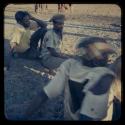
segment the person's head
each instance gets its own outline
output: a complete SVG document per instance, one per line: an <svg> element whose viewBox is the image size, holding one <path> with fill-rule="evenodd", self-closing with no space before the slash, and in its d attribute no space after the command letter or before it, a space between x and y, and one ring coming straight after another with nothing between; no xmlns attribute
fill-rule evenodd
<svg viewBox="0 0 125 125"><path fill-rule="evenodd" d="M30 24L30 20L28 12L24 11L17 11L15 15L15 18L18 24L19 23L20 24L26 28L28 28Z"/></svg>
<svg viewBox="0 0 125 125"><path fill-rule="evenodd" d="M81 38L77 43L75 47L76 51L76 55L78 55L83 60L83 64L90 66L106 66L108 62L108 58L109 54L115 53L114 52L114 51L111 47L106 41L105 39L98 37L89 37L87 38Z"/></svg>
<svg viewBox="0 0 125 125"><path fill-rule="evenodd" d="M58 15L54 15L50 20L50 22L53 22L54 29L61 30L63 29L64 25L65 16L61 14L56 14Z"/></svg>

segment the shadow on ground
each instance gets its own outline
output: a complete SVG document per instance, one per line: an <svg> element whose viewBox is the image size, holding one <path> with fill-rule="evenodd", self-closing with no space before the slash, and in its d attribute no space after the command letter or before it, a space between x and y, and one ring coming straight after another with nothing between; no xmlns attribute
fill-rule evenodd
<svg viewBox="0 0 125 125"><path fill-rule="evenodd" d="M26 118L24 115L24 113L29 105L31 100L42 88L42 87L48 83L50 79L49 79L47 74L42 75L35 72L33 71L38 71L42 72L43 70L43 68L38 62L34 61L27 60L21 59L12 59L11 64L9 71L5 71L4 74L4 91L5 99L4 97L5 110L4 112L7 119L12 120L26 120ZM62 95L52 100L49 100L44 108L42 107L39 108L39 111L36 111L32 117L28 120L62 120L63 118L63 97ZM35 70L30 70L31 68ZM29 67L30 68L25 68L25 67Z"/></svg>

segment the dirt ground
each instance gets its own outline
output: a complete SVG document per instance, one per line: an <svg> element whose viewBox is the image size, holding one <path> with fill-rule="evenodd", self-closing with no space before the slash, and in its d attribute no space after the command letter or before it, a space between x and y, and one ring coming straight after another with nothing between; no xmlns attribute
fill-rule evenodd
<svg viewBox="0 0 125 125"><path fill-rule="evenodd" d="M64 14L66 15L66 19L64 27L64 32L62 52L69 54L73 54L73 47L75 43L80 37L93 36L99 36L105 38L112 46L116 51L118 53L111 58L115 58L121 54L121 31L120 33L121 27L121 12L120 8L116 5L110 4L74 4L72 10L71 14L68 9ZM43 68L39 62L35 61L20 59L12 59L11 66L9 71L4 72L4 83L5 101L4 99L5 105L5 114L6 118L13 120L20 120L25 119L23 114L27 108L29 104L28 102L39 92L44 85L48 84L50 78L49 74L43 73ZM15 23L14 16L15 12L19 10L23 10L27 11L37 18L42 19L48 21L52 16L58 12L56 4L48 4L48 10L44 10L43 12L35 14L34 9L34 4L10 4L5 8L4 15L4 39L10 39L11 37L12 29ZM36 112L31 119L40 120L63 120L63 94L58 97L52 100L48 101L45 107L40 107L39 111ZM50 28L52 24L48 23L48 28ZM40 110L44 108L43 112Z"/></svg>

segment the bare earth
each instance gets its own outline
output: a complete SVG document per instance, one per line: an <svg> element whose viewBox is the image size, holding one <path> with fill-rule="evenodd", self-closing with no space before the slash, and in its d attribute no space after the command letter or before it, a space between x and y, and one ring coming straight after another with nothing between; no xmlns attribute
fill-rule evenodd
<svg viewBox="0 0 125 125"><path fill-rule="evenodd" d="M80 37L93 36L99 36L105 38L112 46L116 51L118 53L111 58L115 58L121 54L121 31L120 33L121 27L121 12L120 8L116 5L109 4L88 4L90 5L84 4L74 4L72 13L69 13L69 9L65 12L66 18L64 30L65 34L64 33L62 52L69 54L73 54L73 47L75 43ZM43 67L37 61L33 61L21 59L12 60L11 66L9 71L4 72L5 88L4 86L5 94L5 114L6 118L11 119L17 120L21 119L25 119L23 114L27 108L29 102L41 89L45 85L46 85L51 78L50 78L49 74L43 73ZM10 39L11 35L12 29L15 23L14 16L15 12L19 10L24 10L30 12L34 16L41 19L48 21L53 15L57 13L57 5L53 4L48 5L48 10L44 10L44 12L36 14L34 11L34 7L33 4L10 4L5 8L4 15L5 13L4 20L4 38ZM37 120L63 120L63 94L58 97L52 100L48 101L45 107L40 107L39 111L34 114L31 118ZM49 23L47 27L52 27Z"/></svg>

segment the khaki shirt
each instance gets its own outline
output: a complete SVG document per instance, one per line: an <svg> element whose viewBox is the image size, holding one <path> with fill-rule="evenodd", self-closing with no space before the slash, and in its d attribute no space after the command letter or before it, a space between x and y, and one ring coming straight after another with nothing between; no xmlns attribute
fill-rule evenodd
<svg viewBox="0 0 125 125"><path fill-rule="evenodd" d="M54 48L57 53L60 53L61 44L61 40L57 34L55 33L53 29L49 29L45 35L43 41L43 45L41 53L41 57L43 57L47 55L50 55L50 53L47 48L48 47Z"/></svg>
<svg viewBox="0 0 125 125"><path fill-rule="evenodd" d="M29 30L37 30L38 26L36 22L34 21L30 21L30 27L26 29L21 25L20 24L16 24L14 27L12 32L13 32L11 36L11 39L10 44L17 43L17 45L14 49L15 52L25 52L29 47L30 49L30 43L31 31Z"/></svg>
<svg viewBox="0 0 125 125"><path fill-rule="evenodd" d="M84 81L85 79L85 77L91 78L90 82L93 82L91 81L96 79L92 78L95 75L93 74L95 73L91 74L92 68L85 66L83 66L79 61L72 59L70 59L66 61L60 66L56 75L53 79L48 85L44 87L44 91L45 91L49 98L53 98L61 94L63 91L64 89L64 107L65 105L64 112L64 116L66 120L78 120L79 113L83 113L88 116L93 115L91 111L87 112L86 109L84 113L84 110L82 108L80 109L75 113L74 114L71 110L72 105L71 96L69 88L68 80L76 81L80 83ZM109 73L113 74L109 69L102 67L96 67L98 68L93 68L94 72L99 72L102 71L102 73L101 74L110 72ZM92 100L87 100L86 103L85 105L84 103L84 107L87 106L87 108L91 106L92 105L88 102ZM85 92L88 93L87 88L91 86L91 84L90 83L88 87L88 84L83 91L87 91ZM110 117L106 118L106 120L111 120L112 116L112 109L111 112ZM103 96L99 97L96 97L97 99L99 98L100 103L103 99L102 100ZM95 96L95 95L90 94L88 95L95 98ZM97 117L95 113L93 117L94 118L95 116L95 118ZM104 96L105 99L108 95ZM95 77L98 78L98 77L99 76ZM112 98L109 99L112 100ZM93 102L94 100L92 98ZM90 75L87 74L89 73ZM100 108L101 110L101 107Z"/></svg>

